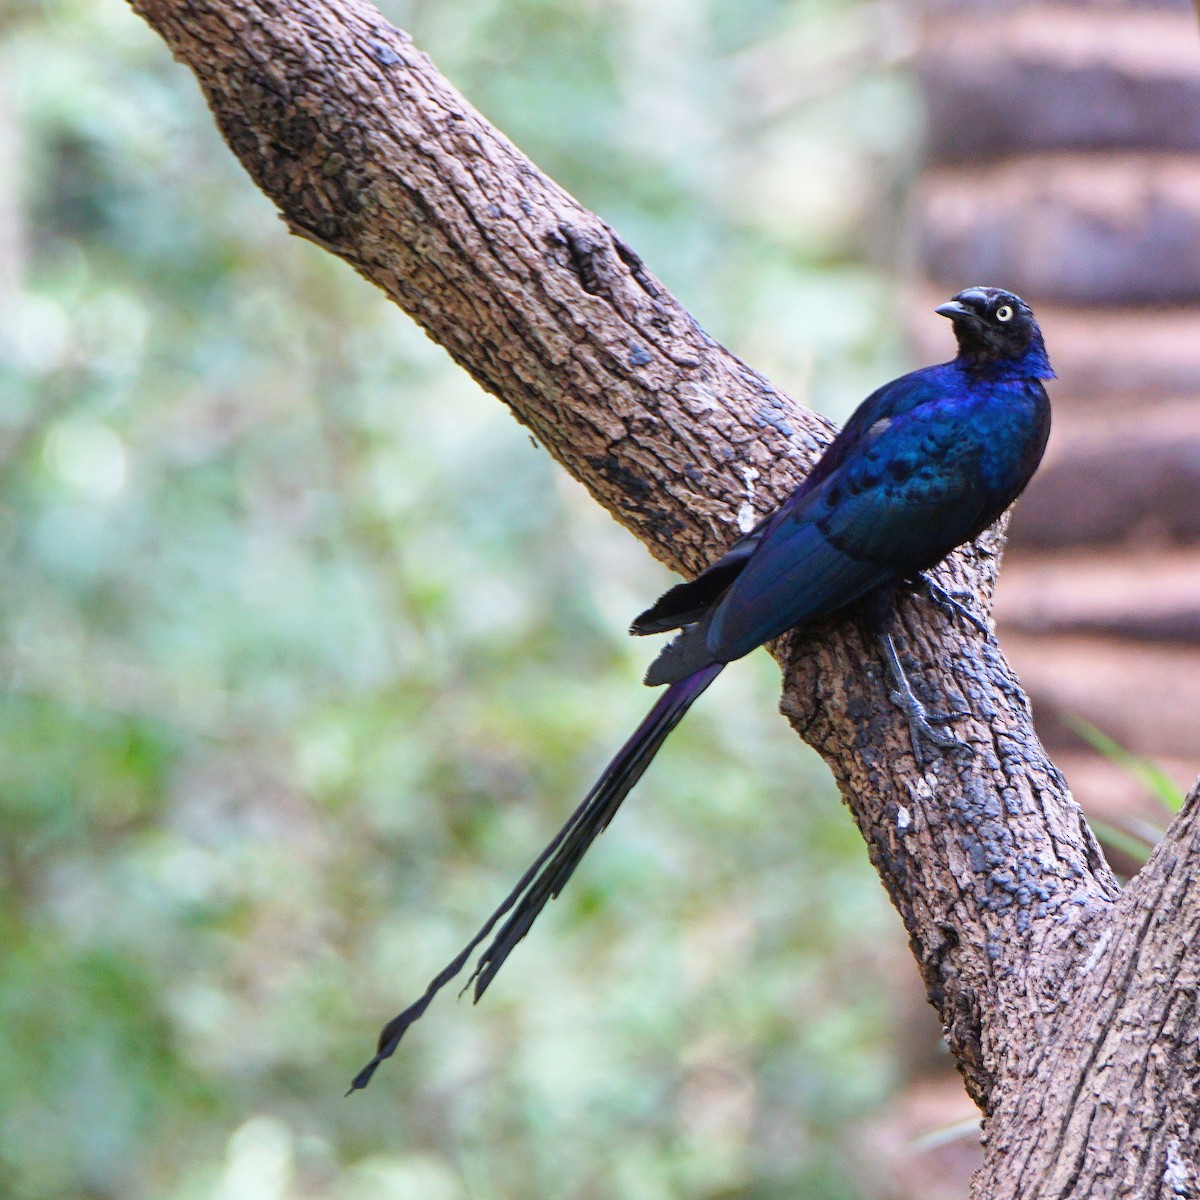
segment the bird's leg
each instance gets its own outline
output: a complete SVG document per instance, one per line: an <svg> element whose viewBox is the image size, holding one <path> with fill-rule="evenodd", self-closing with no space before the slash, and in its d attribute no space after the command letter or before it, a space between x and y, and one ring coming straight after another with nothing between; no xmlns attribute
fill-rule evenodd
<svg viewBox="0 0 1200 1200"><path fill-rule="evenodd" d="M987 638L991 638L991 631L987 622L962 603L956 596L948 592L927 575L922 572L913 581L913 590L922 592L939 610L949 616L955 616L975 627Z"/></svg>
<svg viewBox="0 0 1200 1200"><path fill-rule="evenodd" d="M930 711L916 695L905 673L890 632L883 628L877 636L892 685L889 698L906 716L915 759L919 768L925 765L925 743L931 743L940 748L948 750L967 746L950 732L936 728L937 724L948 722L966 714L960 712L941 714Z"/></svg>
<svg viewBox="0 0 1200 1200"><path fill-rule="evenodd" d="M925 751L929 743L944 750L969 747L952 734L936 727L966 714L961 712L942 714L930 711L915 693L907 677L888 626L892 611L892 592L876 595L873 606L878 640L891 685L888 698L904 713L908 724L914 757L919 768L927 762Z"/></svg>

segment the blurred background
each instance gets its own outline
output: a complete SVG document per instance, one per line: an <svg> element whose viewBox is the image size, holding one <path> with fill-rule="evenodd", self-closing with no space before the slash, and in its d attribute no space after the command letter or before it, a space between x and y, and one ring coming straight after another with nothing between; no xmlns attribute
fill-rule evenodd
<svg viewBox="0 0 1200 1200"><path fill-rule="evenodd" d="M963 1097L891 910L824 770L777 716L778 670L761 654L726 674L670 741L650 775L478 1008L442 998L362 1096L341 1098L384 1022L456 951L543 845L650 702L638 683L650 650L623 636L629 620L670 578L404 317L343 266L285 230L219 140L192 78L119 0L12 0L0 7L0 842L0 1195L18 1200L470 1200L962 1197L977 1151ZM885 0L415 0L382 6L486 116L629 241L710 332L798 398L840 419L876 384L951 347L932 305L969 282L1005 282L1042 308L1070 414L1043 492L1030 496L1001 612L1031 667L1073 651L1039 678L1049 731L1113 800L1111 827L1162 814L1117 759L1126 751L1160 756L1177 782L1190 760L1200 611L1186 586L1200 431L1185 398L1200 376L1185 236L1196 223L1198 39L1187 7L1052 10L1013 7L1000 31L968 3L920 14ZM1090 662L1171 663L1174 743L1108 724L1118 742L1098 754L1074 716L1106 727L1096 696L1133 693L1129 672L1054 694ZM1141 507L1125 525L1057 521L1104 503L1103 455L1119 458ZM1066 569L1126 570L1125 606L1071 616L1068 600L1123 593L1074 584ZM1124 453L1133 419L1152 401L1162 469ZM1149 570L1175 580L1175 606L1138 625ZM1031 211L1064 214L1042 254L1029 254ZM1134 349L1120 372L1096 367L1125 331ZM1128 120L1089 119L1097 102ZM1180 519L1156 518L1168 494Z"/></svg>

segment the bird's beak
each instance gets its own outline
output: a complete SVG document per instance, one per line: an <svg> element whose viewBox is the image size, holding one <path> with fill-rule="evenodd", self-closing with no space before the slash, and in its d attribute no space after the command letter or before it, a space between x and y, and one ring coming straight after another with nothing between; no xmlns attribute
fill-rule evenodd
<svg viewBox="0 0 1200 1200"><path fill-rule="evenodd" d="M937 307L934 311L938 314L953 320L967 318L977 318L977 314L971 308L957 300L952 300Z"/></svg>

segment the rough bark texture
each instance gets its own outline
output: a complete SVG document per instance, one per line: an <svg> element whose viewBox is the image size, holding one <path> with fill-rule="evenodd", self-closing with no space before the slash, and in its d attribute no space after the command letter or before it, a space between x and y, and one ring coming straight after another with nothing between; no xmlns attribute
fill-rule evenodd
<svg viewBox="0 0 1200 1200"><path fill-rule="evenodd" d="M604 506L672 567L693 573L731 541L743 504L764 512L796 485L830 430L708 337L614 232L544 176L460 97L401 33L360 0L131 0L197 77L231 148L296 233L316 241L382 288L513 412ZM1196 949L1190 942L1197 898L1186 887L1196 847L1194 801L1135 885L1121 895L1088 829L1033 732L1027 702L996 644L910 599L896 618L914 677L965 715L955 729L974 748L918 769L869 637L850 619L775 647L785 669L784 711L831 766L886 887L904 918L918 963L970 1091L986 1114L987 1161L974 1186L977 1197L1178 1196L1196 1192ZM995 531L944 567L942 582L987 611L1002 539Z"/></svg>

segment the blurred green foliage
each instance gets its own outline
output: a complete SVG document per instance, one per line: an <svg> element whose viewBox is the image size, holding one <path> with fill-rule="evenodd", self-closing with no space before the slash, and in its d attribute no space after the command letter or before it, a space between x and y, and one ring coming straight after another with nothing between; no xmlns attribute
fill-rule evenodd
<svg viewBox="0 0 1200 1200"><path fill-rule="evenodd" d="M0 1195L19 1200L177 1200L809 1197L850 1200L858 1125L893 1086L888 979L900 933L830 783L776 714L777 671L762 655L729 672L674 738L647 781L479 1008L437 1004L364 1096L341 1098L383 1022L456 950L551 833L649 702L636 681L650 651L623 638L629 617L668 580L658 568L402 315L343 266L286 233L220 142L192 79L118 0L47 0L0 9L0 154L21 169L0 173L0 554L3 563L0 788L4 881L0 920ZM387 9L482 110L557 178L620 229L713 332L797 394L840 415L901 365L885 246L916 120L908 84L875 45L880 9L809 0L431 0Z"/></svg>
<svg viewBox="0 0 1200 1200"><path fill-rule="evenodd" d="M1138 814L1129 814L1114 822L1092 819L1088 822L1106 850L1112 850L1136 866L1143 865L1163 838L1172 817L1179 813L1185 801L1185 794L1164 769L1151 759L1134 754L1118 741L1093 724L1080 717L1067 716L1065 723L1097 753L1139 785L1160 807L1160 820L1149 820ZM1122 876L1122 869L1118 864L1117 875Z"/></svg>

